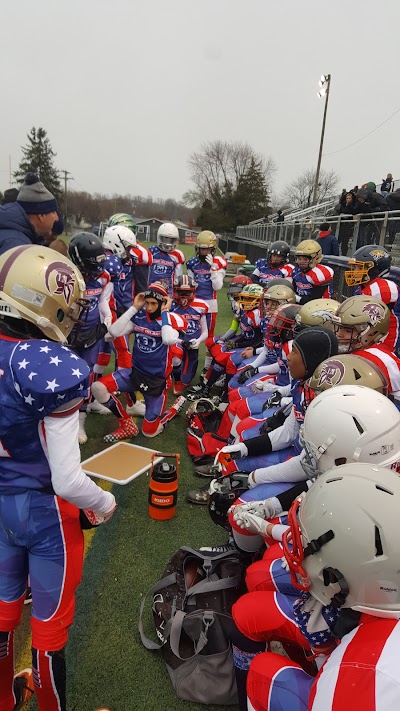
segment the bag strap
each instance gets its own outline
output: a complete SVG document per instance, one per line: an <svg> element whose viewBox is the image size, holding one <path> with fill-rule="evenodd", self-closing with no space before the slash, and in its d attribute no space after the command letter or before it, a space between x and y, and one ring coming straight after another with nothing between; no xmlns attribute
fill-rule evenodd
<svg viewBox="0 0 400 711"><path fill-rule="evenodd" d="M189 588L186 593L186 597L189 597L193 595L218 591L232 588L236 587L239 583L239 576L230 576L232 577L223 578L213 581L203 580Z"/></svg>
<svg viewBox="0 0 400 711"><path fill-rule="evenodd" d="M211 625L214 624L216 613L212 611L203 611L203 615L202 620L204 627L199 636L199 639L195 646L194 654L187 657L182 657L179 650L183 624L186 614L182 611L177 611L172 621L169 640L171 650L176 657L184 661L192 659L200 654L200 653L208 643L208 630Z"/></svg>
<svg viewBox="0 0 400 711"><path fill-rule="evenodd" d="M146 649L153 650L159 650L164 645L153 642L145 635L143 623L143 614L145 605L148 598L166 587L176 583L176 573L173 573L162 579L147 591L144 596L140 606L138 628L142 643Z"/></svg>

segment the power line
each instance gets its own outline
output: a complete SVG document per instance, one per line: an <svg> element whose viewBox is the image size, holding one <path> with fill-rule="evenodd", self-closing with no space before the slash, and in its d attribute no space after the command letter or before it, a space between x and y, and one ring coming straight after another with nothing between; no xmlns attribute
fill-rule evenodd
<svg viewBox="0 0 400 711"><path fill-rule="evenodd" d="M381 123L369 132L357 140L347 146L332 152L324 153L324 156L329 156L338 153L342 152L353 146L357 144L372 134L386 123L397 114L400 112L400 108L399 108Z"/></svg>

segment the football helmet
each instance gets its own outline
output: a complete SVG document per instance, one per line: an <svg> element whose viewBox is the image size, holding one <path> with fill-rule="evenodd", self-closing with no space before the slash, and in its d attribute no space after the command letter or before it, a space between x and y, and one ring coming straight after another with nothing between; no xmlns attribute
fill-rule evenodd
<svg viewBox="0 0 400 711"><path fill-rule="evenodd" d="M121 225L125 226L131 230L135 235L137 231L137 226L133 218L129 214L125 213L116 213L109 218L108 222L108 226L111 227L117 225Z"/></svg>
<svg viewBox="0 0 400 711"><path fill-rule="evenodd" d="M205 261L206 254L202 254L200 250L207 250L207 254L214 255L217 247L217 238L213 231L207 230L202 230L198 235L196 239L195 251L196 255L200 261Z"/></svg>
<svg viewBox="0 0 400 711"><path fill-rule="evenodd" d="M234 473L214 479L210 482L208 505L209 514L213 522L217 525L230 532L231 528L228 518L228 511L237 498L246 491L248 490L248 473L244 472L234 472Z"/></svg>
<svg viewBox="0 0 400 711"><path fill-rule="evenodd" d="M196 286L197 286L195 281L193 278L186 275L180 275L175 281L173 287L173 297L176 303L180 304L181 306L186 307L194 299Z"/></svg>
<svg viewBox="0 0 400 711"><path fill-rule="evenodd" d="M238 298L243 289L243 287L247 285L252 284L252 282L250 278L244 275L238 275L233 277L228 287L227 294L229 300L234 299L236 302Z"/></svg>
<svg viewBox="0 0 400 711"><path fill-rule="evenodd" d="M218 407L217 402L210 398L199 398L189 405L185 416L187 424L190 427L193 417L200 414L206 416L210 414L215 411Z"/></svg>
<svg viewBox="0 0 400 711"><path fill-rule="evenodd" d="M173 251L179 242L179 232L177 227L173 223L167 222L162 224L159 228L157 232L157 245L161 251L168 252Z"/></svg>
<svg viewBox="0 0 400 711"><path fill-rule="evenodd" d="M357 295L347 299L339 306L334 319L334 329L338 340L340 353L346 353L365 348L375 343L379 342L387 335L389 326L390 314L389 308L380 300L371 296ZM344 334L342 329L346 329L348 333Z"/></svg>
<svg viewBox="0 0 400 711"><path fill-rule="evenodd" d="M293 331L295 324L295 319L300 309L300 305L294 304L285 304L287 305L280 306L271 316L266 329L264 342L268 348L272 348L276 345L285 343L293 339Z"/></svg>
<svg viewBox="0 0 400 711"><path fill-rule="evenodd" d="M307 408L316 396L333 387L340 385L356 385L365 387L374 390L387 397L388 391L388 383L382 371L370 361L360 356L352 354L338 354L336 357L327 359L318 365L312 376L306 383L304 389L304 397Z"/></svg>
<svg viewBox="0 0 400 711"><path fill-rule="evenodd" d="M80 272L70 260L61 254L42 246L19 246L8 251L0 256L0 319L4 319L5 333L8 325L10 332L20 333L26 337L41 337L18 322L19 319L32 324L47 338L61 343L65 343L74 325L82 323L86 314L89 302L85 298L86 284Z"/></svg>
<svg viewBox="0 0 400 711"><path fill-rule="evenodd" d="M333 467L353 462L365 462L391 468L400 471L400 413L394 404L381 392L357 385L339 385L323 392L312 401L306 411L304 422L300 430L300 443L304 450L304 455L301 464L308 478L313 479Z"/></svg>
<svg viewBox="0 0 400 711"><path fill-rule="evenodd" d="M296 317L295 336L305 328L315 326L322 326L334 330L334 325L332 319L336 314L337 310L340 306L339 302L332 299L320 299L312 300L302 305Z"/></svg>
<svg viewBox="0 0 400 711"><path fill-rule="evenodd" d="M273 265L278 267L288 263L290 258L290 247L286 242L282 241L277 241L272 243L269 247L267 251L267 259L270 264L271 262L271 256L276 255L280 257L280 261Z"/></svg>
<svg viewBox="0 0 400 711"><path fill-rule="evenodd" d="M298 257L306 257L308 260L308 265L301 267L299 265L300 271L307 271L315 266L322 261L322 250L320 244L314 240L308 239L300 242L295 249L294 260L297 265L298 263Z"/></svg>
<svg viewBox="0 0 400 711"><path fill-rule="evenodd" d="M388 277L391 265L391 256L387 250L383 247L375 245L365 245L354 252L353 257L349 259L348 264L349 269L344 272L346 284L349 286L355 286L367 283L377 277Z"/></svg>
<svg viewBox="0 0 400 711"><path fill-rule="evenodd" d="M238 303L240 308L245 311L250 311L260 307L263 294L263 287L260 285L251 283L245 286L238 296Z"/></svg>
<svg viewBox="0 0 400 711"><path fill-rule="evenodd" d="M298 589L309 590L312 596L324 606L331 605L348 608L377 617L398 619L400 615L400 546L398 534L398 524L400 505L400 477L394 472L374 464L352 463L330 470L320 476L302 499L297 499L291 507L288 517L289 529L284 533L283 542L284 553L289 566L292 582Z"/></svg>
<svg viewBox="0 0 400 711"><path fill-rule="evenodd" d="M104 248L99 238L94 234L86 232L81 232L74 235L69 244L68 251L71 261L79 268L83 275L94 277L99 276L104 270L106 257Z"/></svg>
<svg viewBox="0 0 400 711"><path fill-rule="evenodd" d="M115 225L106 229L103 239L103 247L111 252L125 262L129 257L129 249L132 247L136 247L137 243L136 237L132 230L123 225Z"/></svg>
<svg viewBox="0 0 400 711"><path fill-rule="evenodd" d="M263 296L264 314L269 317L282 305L291 303L292 304L296 304L296 296L292 288L285 286L277 285L272 281L269 286L264 291Z"/></svg>

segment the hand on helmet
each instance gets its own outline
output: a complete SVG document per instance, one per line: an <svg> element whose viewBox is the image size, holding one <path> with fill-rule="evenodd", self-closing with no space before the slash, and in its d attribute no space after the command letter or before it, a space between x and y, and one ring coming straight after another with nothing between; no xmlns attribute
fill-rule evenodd
<svg viewBox="0 0 400 711"><path fill-rule="evenodd" d="M142 308L143 308L145 303L144 292L139 292L135 297L134 302L133 300L133 305L138 311Z"/></svg>
<svg viewBox="0 0 400 711"><path fill-rule="evenodd" d="M169 310L171 307L172 303L172 299L169 297L162 303L161 307L161 311L169 311Z"/></svg>

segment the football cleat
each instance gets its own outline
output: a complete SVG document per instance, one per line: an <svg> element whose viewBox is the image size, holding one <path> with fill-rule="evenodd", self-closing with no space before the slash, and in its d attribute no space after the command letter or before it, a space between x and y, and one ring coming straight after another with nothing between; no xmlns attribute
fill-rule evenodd
<svg viewBox="0 0 400 711"><path fill-rule="evenodd" d="M236 552L237 554L238 550L233 541L234 540L230 540L225 544L217 546L201 547L199 550L203 552L218 554L229 552Z"/></svg>
<svg viewBox="0 0 400 711"><path fill-rule="evenodd" d="M96 400L94 400L88 405L87 409L87 413L91 413L103 415L109 415L111 414L111 410L100 403Z"/></svg>
<svg viewBox="0 0 400 711"><path fill-rule="evenodd" d="M18 673L14 678L14 685L13 689L16 700L16 704L14 707L13 711L19 711L29 700L34 692L32 669L28 668Z"/></svg>
<svg viewBox="0 0 400 711"><path fill-rule="evenodd" d="M174 381L173 386L173 391L174 395L178 395L183 392L185 388L185 384L183 382L179 381Z"/></svg>
<svg viewBox="0 0 400 711"><path fill-rule="evenodd" d="M136 436L138 434L139 430L137 426L131 418L125 418L120 420L119 427L113 432L109 434L104 436L103 441L108 443L112 443L116 442Z"/></svg>
<svg viewBox="0 0 400 711"><path fill-rule="evenodd" d="M146 408L144 401L140 400L138 400L130 406L126 406L126 412L131 416L138 416L143 417L145 416Z"/></svg>
<svg viewBox="0 0 400 711"><path fill-rule="evenodd" d="M186 402L186 398L184 396L180 396L175 400L170 409L171 409L175 410L177 415L181 410L182 410Z"/></svg>

